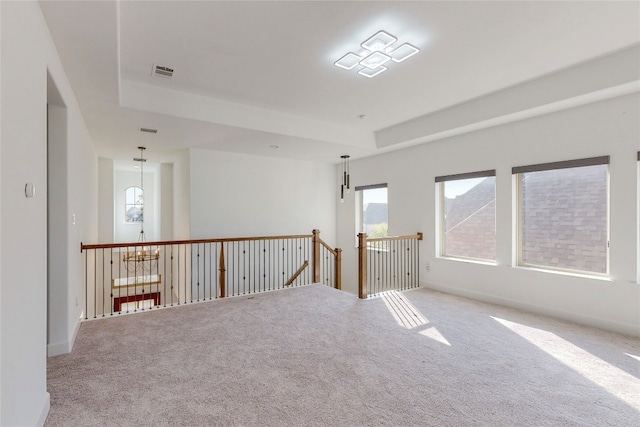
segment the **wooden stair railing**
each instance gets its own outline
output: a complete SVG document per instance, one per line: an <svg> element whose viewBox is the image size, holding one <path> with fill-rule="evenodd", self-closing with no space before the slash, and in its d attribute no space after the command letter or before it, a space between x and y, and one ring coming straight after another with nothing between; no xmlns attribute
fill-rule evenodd
<svg viewBox="0 0 640 427"><path fill-rule="evenodd" d="M341 249L331 249L321 238L319 230L313 230L311 234L207 239L100 244L81 244L81 251L85 256L85 319L154 308L260 292L311 283L320 283L341 289ZM115 310L115 301L118 305L123 310ZM122 256L130 253L137 256ZM150 253L155 256L143 256Z"/></svg>
<svg viewBox="0 0 640 427"><path fill-rule="evenodd" d="M294 274L284 285L286 287L290 286L301 273L307 268L309 264L308 260L305 260L303 264Z"/></svg>
<svg viewBox="0 0 640 427"><path fill-rule="evenodd" d="M334 285L335 288L341 290L341 273L342 249L338 248L333 249L325 242L320 237L320 230L313 230L314 264L313 274L315 283L321 283L320 270L321 263L320 261L322 249L334 256L334 268L332 272L335 278Z"/></svg>
<svg viewBox="0 0 640 427"><path fill-rule="evenodd" d="M423 233L419 232L414 235L400 236L369 239L366 233L358 233L358 297L363 299L369 296L392 290L401 290L414 288L419 286L419 241L423 240Z"/></svg>
<svg viewBox="0 0 640 427"><path fill-rule="evenodd" d="M224 244L220 244L220 252L218 268L219 272L219 284L226 284L226 272L225 265L224 248ZM220 298L226 298L226 286L220 286Z"/></svg>

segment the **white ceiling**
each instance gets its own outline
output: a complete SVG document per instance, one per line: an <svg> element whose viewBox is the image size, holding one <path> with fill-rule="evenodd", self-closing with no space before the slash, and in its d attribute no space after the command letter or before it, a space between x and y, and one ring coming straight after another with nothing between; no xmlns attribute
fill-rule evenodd
<svg viewBox="0 0 640 427"><path fill-rule="evenodd" d="M145 154L152 160L167 161L177 149L192 147L338 163L340 153L360 157L379 153L375 132L586 61L640 42L639 2L412 1L282 1L278 2L158 1L44 1L40 4L99 155L117 160L131 160L140 144L149 147ZM381 28L421 48L421 52L402 63L389 65L389 70L371 80L333 66L334 62ZM151 76L153 63L176 69L172 80ZM157 128L157 135L139 133L139 127Z"/></svg>

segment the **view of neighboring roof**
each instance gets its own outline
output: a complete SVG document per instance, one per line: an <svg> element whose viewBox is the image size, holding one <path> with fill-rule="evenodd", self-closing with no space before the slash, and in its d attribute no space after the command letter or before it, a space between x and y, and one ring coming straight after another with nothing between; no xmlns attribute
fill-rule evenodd
<svg viewBox="0 0 640 427"><path fill-rule="evenodd" d="M447 255L460 257L493 260L495 256L495 177L490 177L483 180L465 193L453 198L445 198L445 250Z"/></svg>
<svg viewBox="0 0 640 427"><path fill-rule="evenodd" d="M524 174L522 201L524 214L522 220L522 260L523 264L556 267L602 273L606 273L607 229L607 204L606 166L583 167ZM453 199L445 197L445 254L454 256L495 260L495 209L496 203L493 179L485 179L465 193Z"/></svg>
<svg viewBox="0 0 640 427"><path fill-rule="evenodd" d="M446 222L447 231L457 226L468 218L473 215L495 199L495 178L486 178L470 189L469 191L454 198L445 198L445 209L447 221Z"/></svg>
<svg viewBox="0 0 640 427"><path fill-rule="evenodd" d="M376 224L387 223L388 219L388 212L387 203L368 203L363 210L363 224Z"/></svg>
<svg viewBox="0 0 640 427"><path fill-rule="evenodd" d="M606 259L608 233L607 222L608 211L606 166L600 165L525 174L522 199L525 214L522 223L522 257L524 263L533 265L556 266L586 271L603 273L607 272Z"/></svg>

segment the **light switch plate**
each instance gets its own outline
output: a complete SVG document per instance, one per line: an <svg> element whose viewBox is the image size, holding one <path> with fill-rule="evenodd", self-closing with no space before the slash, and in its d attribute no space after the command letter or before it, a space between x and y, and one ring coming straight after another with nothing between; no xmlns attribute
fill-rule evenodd
<svg viewBox="0 0 640 427"><path fill-rule="evenodd" d="M32 183L26 183L25 188L25 196L28 198L33 198L35 195L36 189L34 184Z"/></svg>

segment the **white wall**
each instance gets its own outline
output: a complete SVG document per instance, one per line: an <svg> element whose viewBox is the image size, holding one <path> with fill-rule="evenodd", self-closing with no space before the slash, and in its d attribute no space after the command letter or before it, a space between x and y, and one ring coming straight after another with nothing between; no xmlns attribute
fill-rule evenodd
<svg viewBox="0 0 640 427"><path fill-rule="evenodd" d="M190 155L191 184L191 238L231 237L300 234L310 234L313 229L320 229L322 238L330 245L335 247L335 204L337 193L334 165L231 153L225 153L193 148Z"/></svg>
<svg viewBox="0 0 640 427"><path fill-rule="evenodd" d="M161 208L162 200L162 190L161 186L162 178L161 174L162 174L160 165L158 165L153 174L153 213L154 213L151 224L153 228L153 236L154 240L161 240L162 212Z"/></svg>
<svg viewBox="0 0 640 427"><path fill-rule="evenodd" d="M71 112L68 116L68 136L67 165L68 189L67 212L71 215L66 219L71 225L68 232L67 250L68 254L68 275L69 279L68 288L68 345L65 352L71 352L80 324L80 320L84 318L85 308L85 278L84 274L85 254L79 251L81 243L94 243L98 241L98 158L81 115L71 92L67 96L73 101L70 108Z"/></svg>
<svg viewBox="0 0 640 427"><path fill-rule="evenodd" d="M637 203L638 185L636 152L640 149L639 97L636 93L442 140L378 156L351 162L352 185L361 185L387 182L389 195L389 234L396 235L424 232L424 240L421 245L421 263L430 262L431 271L420 268L421 285L444 291L534 311L625 333L640 335L640 287L637 283L638 236ZM606 280L537 271L513 266L513 193L511 167L516 166L591 157L610 154L611 245L610 254L610 279ZM436 196L434 180L435 176L477 171L496 168L497 221L497 266L490 266L436 257ZM353 195L337 206L339 246L343 248L343 289L356 293L356 250L353 244L355 204Z"/></svg>
<svg viewBox="0 0 640 427"><path fill-rule="evenodd" d="M173 166L173 198L174 202L173 213L173 239L178 240L185 239L189 239L191 235L190 224L190 196L191 192L190 185L190 155L189 150L185 149L176 153L176 157Z"/></svg>
<svg viewBox="0 0 640 427"><path fill-rule="evenodd" d="M100 158L98 162L98 227L99 231L98 242L86 242L89 243L113 243L115 238L114 221L114 211L115 207L114 200L114 163L112 159Z"/></svg>
<svg viewBox="0 0 640 427"><path fill-rule="evenodd" d="M51 356L68 352L69 341L67 319L69 309L68 304L68 250L59 250L67 247L68 235L71 222L67 221L68 215L67 206L63 201L68 200L67 165L67 127L68 119L66 106L52 104L52 99L48 99L48 181L47 196L49 205L47 230L48 236L48 268L47 307L48 319L47 354ZM48 90L57 92L54 82L48 78Z"/></svg>
<svg viewBox="0 0 640 427"><path fill-rule="evenodd" d="M47 270L47 69L57 87L67 109L68 164L75 166L67 171L68 199L54 202L64 205L63 210L76 213L76 225L69 228L66 243L61 250L68 251L69 269L77 269L69 277L68 298L75 302L75 295L81 291L79 284L80 241L93 239L97 217L95 189L98 183L95 174L97 162L76 101L66 77L37 2L1 2L1 122L1 161L0 250L2 254L0 317L0 425L41 425L45 420L49 406L49 396L46 390ZM60 325L62 329L75 330L80 311L80 307L69 309L69 324ZM25 183L36 184L35 198L25 198Z"/></svg>
<svg viewBox="0 0 640 427"><path fill-rule="evenodd" d="M114 218L115 242L138 242L140 233L140 223L125 223L125 189L132 186L140 186L140 172L117 170L114 173L115 177L114 192ZM144 228L146 241L153 241L157 240L156 227L157 217L156 198L157 200L155 173L149 172L144 172Z"/></svg>
<svg viewBox="0 0 640 427"><path fill-rule="evenodd" d="M2 228L3 230L2 213L3 206L2 197L0 198L0 424L2 420L2 389L3 391L2 382L2 368L1 359L3 352L2 337L3 323L2 308L3 304L2 293L2 276L3 278L2 269ZM2 80L2 68L0 65L0 130L2 129L2 117L3 119L2 110ZM3 133L0 131L0 165L2 165L2 149ZM2 17L2 5L0 1L0 29L1 31ZM0 195L2 195L2 175L0 172ZM0 30L0 43L2 39L2 34ZM3 62L0 54L0 64ZM0 48L1 50L1 43Z"/></svg>
<svg viewBox="0 0 640 427"><path fill-rule="evenodd" d="M173 213L174 209L173 194L173 184L174 180L173 173L173 164L167 163L163 163L160 167L160 187L161 191L160 204L160 210L161 214L160 221L160 229L159 240L173 240Z"/></svg>

